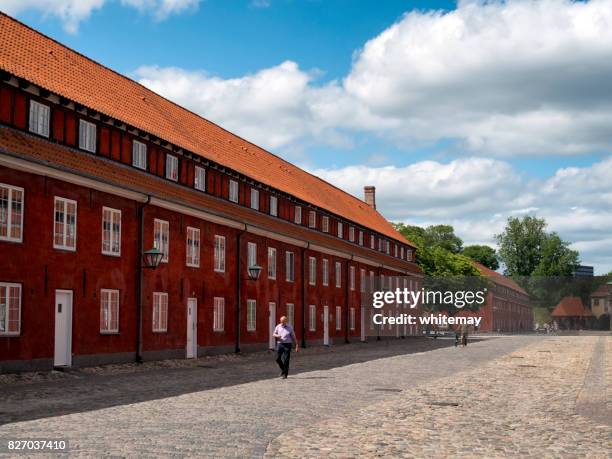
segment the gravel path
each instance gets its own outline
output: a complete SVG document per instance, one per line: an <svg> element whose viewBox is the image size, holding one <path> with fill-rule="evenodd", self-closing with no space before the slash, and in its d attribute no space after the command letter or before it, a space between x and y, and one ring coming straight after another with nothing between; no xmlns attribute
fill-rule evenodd
<svg viewBox="0 0 612 459"><path fill-rule="evenodd" d="M406 390L475 367L528 344L545 340L538 337L507 337L489 339L471 344L465 349L450 347L451 341L414 339L343 346L329 349L314 348L293 356L293 374L286 380L279 380L270 354L225 360L209 359L187 363L181 368L152 368L145 371L117 370L107 374L76 373L53 381L3 385L0 407L0 440L19 438L68 439L73 455L162 455L220 457L261 457L274 437L298 427L312 425L323 419L354 413L360 409L396 396L398 390Z"/></svg>

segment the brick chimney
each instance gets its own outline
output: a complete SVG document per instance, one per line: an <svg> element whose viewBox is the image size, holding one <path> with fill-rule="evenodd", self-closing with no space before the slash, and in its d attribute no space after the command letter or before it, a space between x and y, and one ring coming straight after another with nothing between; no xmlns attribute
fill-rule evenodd
<svg viewBox="0 0 612 459"><path fill-rule="evenodd" d="M364 202L373 208L376 209L375 192L375 186L364 186Z"/></svg>

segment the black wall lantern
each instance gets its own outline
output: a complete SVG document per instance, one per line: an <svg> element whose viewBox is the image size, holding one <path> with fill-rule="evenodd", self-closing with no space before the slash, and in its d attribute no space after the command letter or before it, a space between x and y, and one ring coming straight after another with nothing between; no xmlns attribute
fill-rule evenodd
<svg viewBox="0 0 612 459"><path fill-rule="evenodd" d="M248 271L249 279L255 281L256 279L257 281L260 276L262 269L262 267L258 265L248 266Z"/></svg>
<svg viewBox="0 0 612 459"><path fill-rule="evenodd" d="M156 269L160 264L163 257L163 253L157 248L153 248L144 252L143 259L143 264L144 262L143 268L152 269Z"/></svg>

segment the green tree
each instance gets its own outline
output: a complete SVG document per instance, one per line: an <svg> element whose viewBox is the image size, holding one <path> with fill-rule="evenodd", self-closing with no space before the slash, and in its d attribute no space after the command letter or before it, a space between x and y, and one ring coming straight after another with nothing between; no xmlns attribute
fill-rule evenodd
<svg viewBox="0 0 612 459"><path fill-rule="evenodd" d="M468 257L476 261L493 270L497 270L499 267L499 263L495 249L489 246L485 245L472 245L464 247L462 254Z"/></svg>
<svg viewBox="0 0 612 459"><path fill-rule="evenodd" d="M430 246L435 247L440 247L454 254L461 253L463 242L454 232L454 228L450 225L430 225L425 230L426 243Z"/></svg>
<svg viewBox="0 0 612 459"><path fill-rule="evenodd" d="M568 277L572 276L576 268L579 264L579 253L569 248L569 244L561 239L556 232L554 232L546 236L546 237L541 247L540 260L532 273L533 276L559 276Z"/></svg>
<svg viewBox="0 0 612 459"><path fill-rule="evenodd" d="M528 216L526 216L521 219L514 217L510 217L503 232L495 236L500 247L498 252L501 260L505 265L505 271L506 275L515 276L530 276L539 265L542 257L542 247L544 244L547 236L545 231L546 223L544 219Z"/></svg>

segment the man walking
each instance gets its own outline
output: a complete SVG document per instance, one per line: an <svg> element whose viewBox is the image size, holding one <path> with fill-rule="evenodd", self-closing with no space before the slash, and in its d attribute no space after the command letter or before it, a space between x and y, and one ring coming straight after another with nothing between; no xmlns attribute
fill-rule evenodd
<svg viewBox="0 0 612 459"><path fill-rule="evenodd" d="M275 329L273 335L277 342L277 356L276 361L281 370L281 378L286 379L288 375L291 351L295 342L296 352L300 351L299 350L297 339L292 326L288 324L287 316L283 316L280 318L280 322Z"/></svg>

